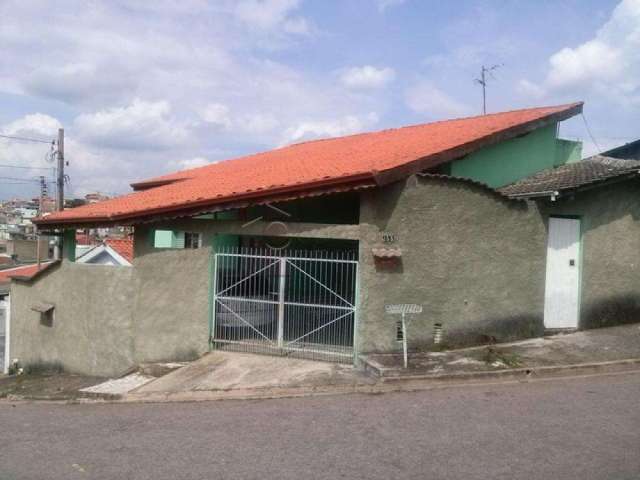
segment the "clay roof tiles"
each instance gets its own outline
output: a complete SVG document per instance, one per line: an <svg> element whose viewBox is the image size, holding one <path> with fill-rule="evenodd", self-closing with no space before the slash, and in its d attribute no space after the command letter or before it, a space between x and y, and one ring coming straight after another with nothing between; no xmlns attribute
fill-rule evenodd
<svg viewBox="0 0 640 480"><path fill-rule="evenodd" d="M55 213L35 220L38 225L57 225L108 222L134 223L139 218L164 212L177 212L198 206L213 207L236 201L264 198L285 193L311 191L321 188L348 184L355 186L382 184L447 162L483 147L533 130L549 123L566 119L580 112L583 103L527 109L431 123L301 143L154 178L133 184L138 191L108 200Z"/></svg>

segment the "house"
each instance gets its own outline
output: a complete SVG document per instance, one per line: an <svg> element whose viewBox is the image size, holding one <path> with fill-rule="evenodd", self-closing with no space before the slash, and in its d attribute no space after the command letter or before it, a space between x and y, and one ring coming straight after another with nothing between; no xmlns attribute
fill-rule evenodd
<svg viewBox="0 0 640 480"><path fill-rule="evenodd" d="M6 347L10 333L10 287L11 279L15 276L26 278L30 278L38 272L47 268L50 263L43 263L39 265L35 264L23 265L0 270L0 373L7 373L10 364L9 349Z"/></svg>
<svg viewBox="0 0 640 480"><path fill-rule="evenodd" d="M582 161L543 171L502 188L500 192L512 198L533 200L544 217L549 217L544 318L547 328L592 328L640 321L640 270L639 266L640 236L640 160L615 158L604 155L616 154L615 150Z"/></svg>
<svg viewBox="0 0 640 480"><path fill-rule="evenodd" d="M214 348L271 353L350 362L367 353L399 349L397 319L385 315L385 304L418 303L425 309L411 324L409 338L412 349L431 346L434 323L442 324L446 344L460 346L543 335L545 328L579 328L582 312L596 312L600 299L617 297L620 284L610 281L610 264L621 268L620 276L632 280L637 273L630 260L638 257L631 238L619 234L626 228L636 228L634 200L627 198L636 184L629 174L629 192L613 192L620 218L608 217L589 198L624 184L605 179L594 189L575 183L548 196L519 187L540 173L582 168L580 143L558 138L558 124L582 111L582 103L513 111L302 143L134 183L131 194L33 219L41 231L64 236L65 259L36 278L12 282L12 355L24 361L56 361L73 371L111 376L142 362L190 358ZM556 228L557 219L584 214L572 200L584 197L583 208L593 208L593 224L581 223L581 237L606 235L608 228L624 248L604 248L585 240L581 255L568 258L575 279L589 278L583 288L555 291L554 295L579 301L579 308L548 317L550 297L546 294L549 252L564 251L563 235L549 232L575 232L576 223ZM84 265L74 260L76 229L116 227L134 227L133 268ZM32 307L35 302L55 305L55 321L44 324ZM588 327L610 322L600 315L589 316ZM623 296L637 294L627 288Z"/></svg>
<svg viewBox="0 0 640 480"><path fill-rule="evenodd" d="M133 240L130 238L106 238L103 242L96 245L76 245L75 258L75 262L85 264L93 264L123 266L131 266L133 257Z"/></svg>

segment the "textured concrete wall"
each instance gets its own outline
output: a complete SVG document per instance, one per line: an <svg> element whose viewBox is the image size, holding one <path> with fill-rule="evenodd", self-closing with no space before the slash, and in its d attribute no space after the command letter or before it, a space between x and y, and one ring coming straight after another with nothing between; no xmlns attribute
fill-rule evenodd
<svg viewBox="0 0 640 480"><path fill-rule="evenodd" d="M433 323L444 324L446 343L456 345L534 336L542 333L544 285L545 225L535 205L506 200L482 187L461 182L436 179L409 178L409 180L378 190L363 193L361 209L360 277L360 296L361 302L359 342L361 352L398 349L394 319L384 313L384 305L391 303L417 303L423 305L424 313L416 317L410 328L410 342L415 348L430 343ZM382 232L394 233L399 240L391 246L403 249L401 263L396 266L376 264L371 248L384 246Z"/></svg>
<svg viewBox="0 0 640 480"><path fill-rule="evenodd" d="M47 271L33 282L25 283L13 281L11 287L11 358L20 358L21 364L52 363L61 364L67 371L95 375L118 375L134 365L132 325L132 310L134 295L133 268L75 264L64 262L60 266ZM51 325L42 324L39 313L30 308L37 303L47 303L55 305L55 317Z"/></svg>
<svg viewBox="0 0 640 480"><path fill-rule="evenodd" d="M142 251L135 258L135 269L137 273L138 290L133 313L134 323L135 353L136 362L189 359L208 351L208 331L209 293L210 283L209 262L211 251L209 247L199 249L166 250L162 249Z"/></svg>
<svg viewBox="0 0 640 480"><path fill-rule="evenodd" d="M546 245L546 220L548 214L579 215L583 218L582 328L598 326L640 318L640 277L637 253L640 249L640 198L637 184L629 182L580 194L574 199L539 205L505 199L484 188L461 181L412 177L406 181L362 193L360 225L288 224L290 237L360 239L360 301L358 343L360 352L397 350L395 319L384 314L385 303L418 303L424 306L424 313L416 317L409 330L412 347L429 345L434 322L444 324L445 342L454 346L535 336L542 334ZM71 264L67 262L30 283L12 283L12 314L13 318L12 355L26 362L59 362L70 371L113 376L140 362L187 358L208 350L210 267L211 249L216 233L263 235L268 222L256 222L245 228L242 221L218 221L190 219L136 227L134 268ZM153 228L169 228L203 233L203 248L194 250L152 248ZM403 252L400 264L382 264L375 261L371 249L384 246L399 247ZM52 326L41 325L39 315L30 308L36 301L56 304L56 318ZM397 242L388 246L382 241L384 231L397 235Z"/></svg>
<svg viewBox="0 0 640 480"><path fill-rule="evenodd" d="M541 207L547 214L577 216L581 218L582 241L582 266L580 328L592 328L640 321L640 183L632 180L590 190L577 194L574 198L560 199L556 202L541 203Z"/></svg>

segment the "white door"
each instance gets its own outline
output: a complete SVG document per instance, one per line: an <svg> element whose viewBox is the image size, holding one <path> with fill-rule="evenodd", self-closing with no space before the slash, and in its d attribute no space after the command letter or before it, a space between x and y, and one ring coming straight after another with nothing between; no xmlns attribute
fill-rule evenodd
<svg viewBox="0 0 640 480"><path fill-rule="evenodd" d="M7 322L8 314L8 310L9 306L7 302L0 300L0 373L7 373L6 366L8 369L8 359L5 357L8 357L8 345L6 345L7 335L6 337L6 332L8 328Z"/></svg>
<svg viewBox="0 0 640 480"><path fill-rule="evenodd" d="M580 220L576 219L550 217L549 224L546 271L544 318L545 328L551 329L570 328L577 328L578 324L579 308L580 264Z"/></svg>

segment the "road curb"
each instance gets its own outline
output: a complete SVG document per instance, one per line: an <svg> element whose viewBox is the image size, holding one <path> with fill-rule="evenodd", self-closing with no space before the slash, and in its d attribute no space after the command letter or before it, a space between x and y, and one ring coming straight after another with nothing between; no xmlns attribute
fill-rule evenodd
<svg viewBox="0 0 640 480"><path fill-rule="evenodd" d="M322 385L310 387L276 387L256 389L244 389L151 393L146 394L134 393L125 395L114 401L118 403L150 403L191 402L229 400L249 400L351 394L355 393L368 394L376 394L407 391L416 391L467 385L486 385L498 383L512 383L533 382L539 380L640 372L640 358L615 361L557 366L534 367L484 372L467 372L451 374L410 375L378 378L375 383L362 383L335 385Z"/></svg>
<svg viewBox="0 0 640 480"><path fill-rule="evenodd" d="M15 397L0 399L0 403L62 403L71 404L94 403L116 404L121 403L152 403L197 402L229 400L252 400L354 394L376 394L417 391L457 387L533 382L565 378L569 379L583 377L632 373L640 373L640 358L614 361L556 366L533 367L484 372L465 372L444 374L389 376L373 379L369 377L361 383L338 384L292 387L276 387L245 389L188 391L154 393L132 393L120 395L104 395L100 394L84 395L70 400L58 399Z"/></svg>

